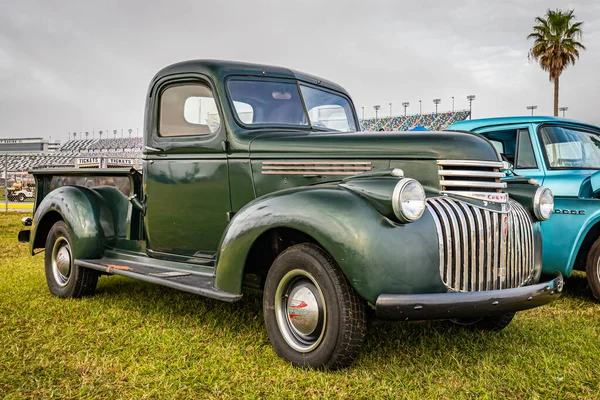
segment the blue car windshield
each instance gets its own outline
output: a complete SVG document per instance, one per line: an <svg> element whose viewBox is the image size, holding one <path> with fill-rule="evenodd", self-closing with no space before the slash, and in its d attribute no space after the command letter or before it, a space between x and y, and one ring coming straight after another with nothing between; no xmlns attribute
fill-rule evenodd
<svg viewBox="0 0 600 400"><path fill-rule="evenodd" d="M594 133L568 127L552 126L548 126L540 129L540 135L550 168L571 169L600 169L600 132Z"/></svg>
<svg viewBox="0 0 600 400"><path fill-rule="evenodd" d="M352 132L357 130L355 122L353 110L348 99L343 96L327 91L290 82L286 82L232 79L227 84L230 97L233 103L235 112L239 121L243 124L249 126L281 126L311 128L316 130L329 131Z"/></svg>

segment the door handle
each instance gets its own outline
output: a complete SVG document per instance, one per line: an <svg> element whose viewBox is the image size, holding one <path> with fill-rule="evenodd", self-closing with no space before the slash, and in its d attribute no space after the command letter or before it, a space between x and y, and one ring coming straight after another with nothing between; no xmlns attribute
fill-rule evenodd
<svg viewBox="0 0 600 400"><path fill-rule="evenodd" d="M153 152L160 152L164 151L163 149L159 148L152 147L150 146L146 146L145 144L144 149L145 150Z"/></svg>

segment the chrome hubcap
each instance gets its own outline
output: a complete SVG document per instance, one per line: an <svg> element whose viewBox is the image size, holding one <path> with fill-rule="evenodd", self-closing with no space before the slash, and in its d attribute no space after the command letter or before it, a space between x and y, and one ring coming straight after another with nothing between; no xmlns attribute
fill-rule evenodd
<svg viewBox="0 0 600 400"><path fill-rule="evenodd" d="M326 308L323 293L313 277L305 271L299 270L294 270L287 273L281 280L277 288L275 300L275 308L277 324L284 339L290 347L299 352L309 352L318 346L324 336L326 317Z"/></svg>
<svg viewBox="0 0 600 400"><path fill-rule="evenodd" d="M64 237L60 237L54 243L52 255L52 269L54 278L57 284L62 287L68 283L71 273L71 249L69 243Z"/></svg>

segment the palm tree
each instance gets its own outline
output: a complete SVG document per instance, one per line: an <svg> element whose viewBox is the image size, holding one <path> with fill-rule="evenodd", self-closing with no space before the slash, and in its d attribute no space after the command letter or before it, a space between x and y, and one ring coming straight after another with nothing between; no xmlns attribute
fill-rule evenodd
<svg viewBox="0 0 600 400"><path fill-rule="evenodd" d="M554 11L549 9L544 17L536 17L535 21L538 25L533 26L533 32L527 36L528 39L534 39L534 43L529 52L529 58L539 63L542 69L549 72L549 80L554 83L554 116L558 116L559 96L559 78L563 71L570 65L574 65L579 58L579 50L585 50L584 45L577 40L581 40L583 33L582 28L583 22L575 22L574 10L562 11L558 9Z"/></svg>

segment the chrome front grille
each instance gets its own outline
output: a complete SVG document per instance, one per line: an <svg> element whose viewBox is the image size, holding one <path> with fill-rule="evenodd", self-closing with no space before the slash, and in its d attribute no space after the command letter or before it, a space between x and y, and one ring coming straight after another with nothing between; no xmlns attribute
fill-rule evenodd
<svg viewBox="0 0 600 400"><path fill-rule="evenodd" d="M447 197L435 197L427 200L427 206L435 222L438 234L441 278L449 288L458 291L484 291L518 287L530 277L534 263L534 243L531 219L525 209L514 200L509 200L508 213L503 213L477 207L470 204Z"/></svg>
<svg viewBox="0 0 600 400"><path fill-rule="evenodd" d="M439 171L438 171L442 192L460 194L466 192L500 192L506 187L506 183L499 181L507 175L503 172L504 166L504 162L490 161L460 160L438 160L437 162Z"/></svg>

